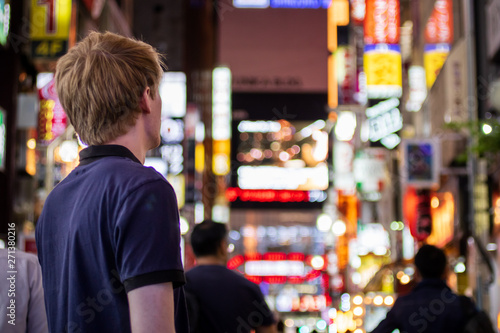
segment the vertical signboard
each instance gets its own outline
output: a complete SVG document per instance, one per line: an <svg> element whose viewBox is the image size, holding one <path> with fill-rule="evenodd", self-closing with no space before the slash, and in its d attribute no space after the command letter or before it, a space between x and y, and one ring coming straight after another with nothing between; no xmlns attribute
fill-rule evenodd
<svg viewBox="0 0 500 333"><path fill-rule="evenodd" d="M9 0L0 0L0 44L2 45L6 45L9 32L10 28L10 7Z"/></svg>
<svg viewBox="0 0 500 333"><path fill-rule="evenodd" d="M442 43L446 43L450 44L453 43L453 19L452 0L436 0L433 11L426 24L424 34L425 42L433 44Z"/></svg>
<svg viewBox="0 0 500 333"><path fill-rule="evenodd" d="M366 12L364 24L365 30L365 44L378 44L380 43L395 44L399 43L400 31L400 7L399 0L366 0Z"/></svg>
<svg viewBox="0 0 500 333"><path fill-rule="evenodd" d="M40 106L38 122L38 139L40 144L48 144L51 142L65 131L67 123L67 117L57 96L54 79L53 79L41 89L39 91Z"/></svg>
<svg viewBox="0 0 500 333"><path fill-rule="evenodd" d="M424 48L424 66L426 74L426 79L427 87L430 89L433 85L450 52L450 46L447 44L427 44Z"/></svg>
<svg viewBox="0 0 500 333"><path fill-rule="evenodd" d="M406 184L410 185L417 188L431 188L439 184L439 159L440 155L437 142L430 139L404 140L402 145L403 153L402 174Z"/></svg>
<svg viewBox="0 0 500 333"><path fill-rule="evenodd" d="M33 58L57 58L65 54L67 50L70 26L72 2L71 0L31 0L31 17L30 21L31 25L31 48Z"/></svg>
<svg viewBox="0 0 500 333"><path fill-rule="evenodd" d="M5 113L1 108L0 111L0 170L4 170L5 166L5 160L6 140L6 122Z"/></svg>
<svg viewBox="0 0 500 333"><path fill-rule="evenodd" d="M212 127L213 149L213 171L215 175L228 175L230 168L230 149L231 127L231 72L229 68L225 67L218 67L213 70L212 97Z"/></svg>
<svg viewBox="0 0 500 333"><path fill-rule="evenodd" d="M402 94L402 71L401 54L399 45L391 44L378 44L374 45L365 45L364 62L367 84L367 90L368 98L373 99L382 99L394 97L400 98Z"/></svg>

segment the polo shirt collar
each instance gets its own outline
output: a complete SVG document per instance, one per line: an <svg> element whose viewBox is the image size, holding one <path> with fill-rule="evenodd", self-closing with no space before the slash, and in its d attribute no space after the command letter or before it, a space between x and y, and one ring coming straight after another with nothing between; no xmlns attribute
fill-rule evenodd
<svg viewBox="0 0 500 333"><path fill-rule="evenodd" d="M137 163L142 164L132 152L127 148L123 146L119 145L96 145L94 146L90 146L80 151L79 155L80 157L80 165L86 165L91 163L99 159L106 157L112 156L116 156L128 158Z"/></svg>

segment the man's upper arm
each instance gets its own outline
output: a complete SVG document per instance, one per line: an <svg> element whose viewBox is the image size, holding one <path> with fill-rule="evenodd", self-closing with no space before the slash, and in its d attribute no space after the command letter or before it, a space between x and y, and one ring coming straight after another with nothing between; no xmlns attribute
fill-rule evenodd
<svg viewBox="0 0 500 333"><path fill-rule="evenodd" d="M172 282L163 283L148 285L138 288L132 290L127 293L129 304L131 325L132 333L145 333L156 332L175 333L174 316L174 300Z"/></svg>

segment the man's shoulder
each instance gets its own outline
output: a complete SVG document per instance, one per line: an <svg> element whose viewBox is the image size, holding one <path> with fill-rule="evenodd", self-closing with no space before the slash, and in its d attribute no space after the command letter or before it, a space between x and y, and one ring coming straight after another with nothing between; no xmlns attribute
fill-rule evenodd
<svg viewBox="0 0 500 333"><path fill-rule="evenodd" d="M99 185L105 184L109 186L132 190L141 186L155 183L167 187L171 187L167 180L153 168L142 165L127 158L112 156L101 159L90 164L79 167L73 170L74 176L89 174L93 175L84 179Z"/></svg>

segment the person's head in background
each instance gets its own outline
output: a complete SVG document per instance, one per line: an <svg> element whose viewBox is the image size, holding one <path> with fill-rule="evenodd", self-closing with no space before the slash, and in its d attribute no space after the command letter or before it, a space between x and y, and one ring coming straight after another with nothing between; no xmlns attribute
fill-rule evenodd
<svg viewBox="0 0 500 333"><path fill-rule="evenodd" d="M414 261L416 267L418 272L423 279L445 279L446 275L447 258L444 252L440 249L434 246L430 245L423 245L419 250L415 256Z"/></svg>
<svg viewBox="0 0 500 333"><path fill-rule="evenodd" d="M227 261L227 242L226 238L227 232L226 224L215 222L211 220L206 220L194 227L190 238L191 246L199 264L204 264L215 263L225 265Z"/></svg>

